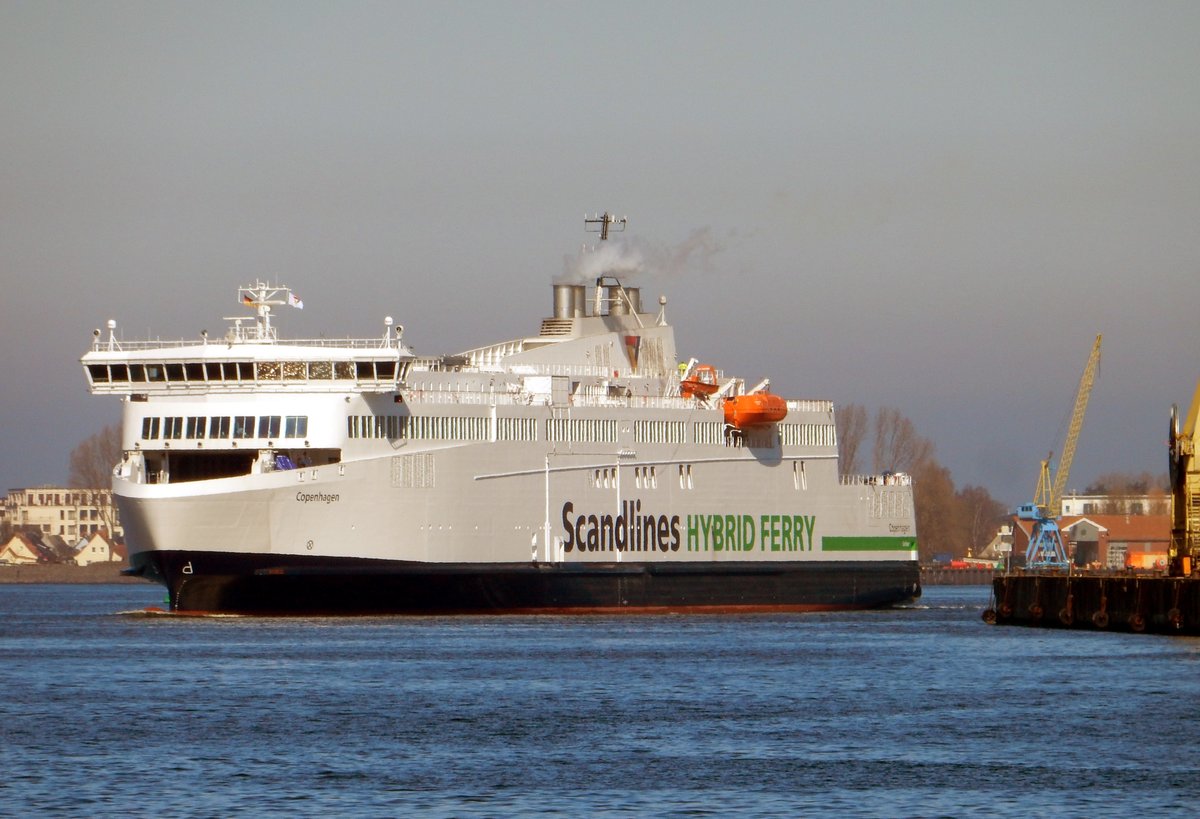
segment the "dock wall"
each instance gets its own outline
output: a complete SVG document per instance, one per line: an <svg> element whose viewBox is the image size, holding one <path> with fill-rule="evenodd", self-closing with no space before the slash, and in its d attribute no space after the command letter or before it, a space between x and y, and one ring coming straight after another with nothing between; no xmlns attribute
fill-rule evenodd
<svg viewBox="0 0 1200 819"><path fill-rule="evenodd" d="M984 614L985 621L1001 625L1174 634L1200 634L1200 578L1173 578L1155 575L1134 575L1123 573L1086 574L1069 574L1057 572L1024 572L996 576L993 582L994 602Z"/></svg>
<svg viewBox="0 0 1200 819"><path fill-rule="evenodd" d="M921 570L921 582L923 586L942 585L990 585L996 572L990 568L955 568L923 566Z"/></svg>

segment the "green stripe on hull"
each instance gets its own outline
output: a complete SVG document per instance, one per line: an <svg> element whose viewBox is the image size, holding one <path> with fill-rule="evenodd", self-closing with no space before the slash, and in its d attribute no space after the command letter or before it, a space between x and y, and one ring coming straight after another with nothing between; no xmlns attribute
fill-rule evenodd
<svg viewBox="0 0 1200 819"><path fill-rule="evenodd" d="M914 551L917 547L915 539L908 537L822 537L822 551Z"/></svg>

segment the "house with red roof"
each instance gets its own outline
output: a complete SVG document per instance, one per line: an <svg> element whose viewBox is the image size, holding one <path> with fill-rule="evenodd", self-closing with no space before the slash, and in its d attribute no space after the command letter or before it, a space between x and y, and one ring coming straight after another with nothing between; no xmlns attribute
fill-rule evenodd
<svg viewBox="0 0 1200 819"><path fill-rule="evenodd" d="M54 552L43 544L36 536L18 531L0 546L0 565L26 565L57 562Z"/></svg>
<svg viewBox="0 0 1200 819"><path fill-rule="evenodd" d="M88 538L80 542L73 559L76 565L85 566L97 563L116 563L123 562L126 557L126 551L123 544L118 543L102 531L97 531Z"/></svg>

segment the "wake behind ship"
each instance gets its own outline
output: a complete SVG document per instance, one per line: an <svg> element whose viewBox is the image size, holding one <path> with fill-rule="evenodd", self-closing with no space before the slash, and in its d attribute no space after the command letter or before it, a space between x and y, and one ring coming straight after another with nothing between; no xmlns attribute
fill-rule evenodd
<svg viewBox="0 0 1200 819"><path fill-rule="evenodd" d="M883 607L920 595L911 481L906 475L840 475L833 403L823 400L788 400L693 360L679 361L664 298L645 312L640 291L604 274L588 284L554 284L552 312L535 334L449 355L418 356L389 316L380 337L280 341L272 324L273 307L304 306L289 288L258 282L237 292L253 319L237 319L224 338L171 343L119 341L112 320L81 359L92 393L120 396L124 404L121 462L114 468L113 487L134 573L166 585L172 611L256 613L537 613L811 611ZM606 215L593 221L603 239L625 223Z"/></svg>

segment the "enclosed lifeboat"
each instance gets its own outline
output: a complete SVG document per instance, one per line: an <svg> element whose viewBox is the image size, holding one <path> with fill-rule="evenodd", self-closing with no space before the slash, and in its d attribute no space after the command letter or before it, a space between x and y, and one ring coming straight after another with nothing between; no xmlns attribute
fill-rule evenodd
<svg viewBox="0 0 1200 819"><path fill-rule="evenodd" d="M716 370L711 365L700 364L693 368L680 383L680 391L684 396L704 398L715 393L719 388Z"/></svg>
<svg viewBox="0 0 1200 819"><path fill-rule="evenodd" d="M738 429L764 425L780 421L787 415L787 406L784 398L765 391L726 398L724 405L724 417L726 423Z"/></svg>

